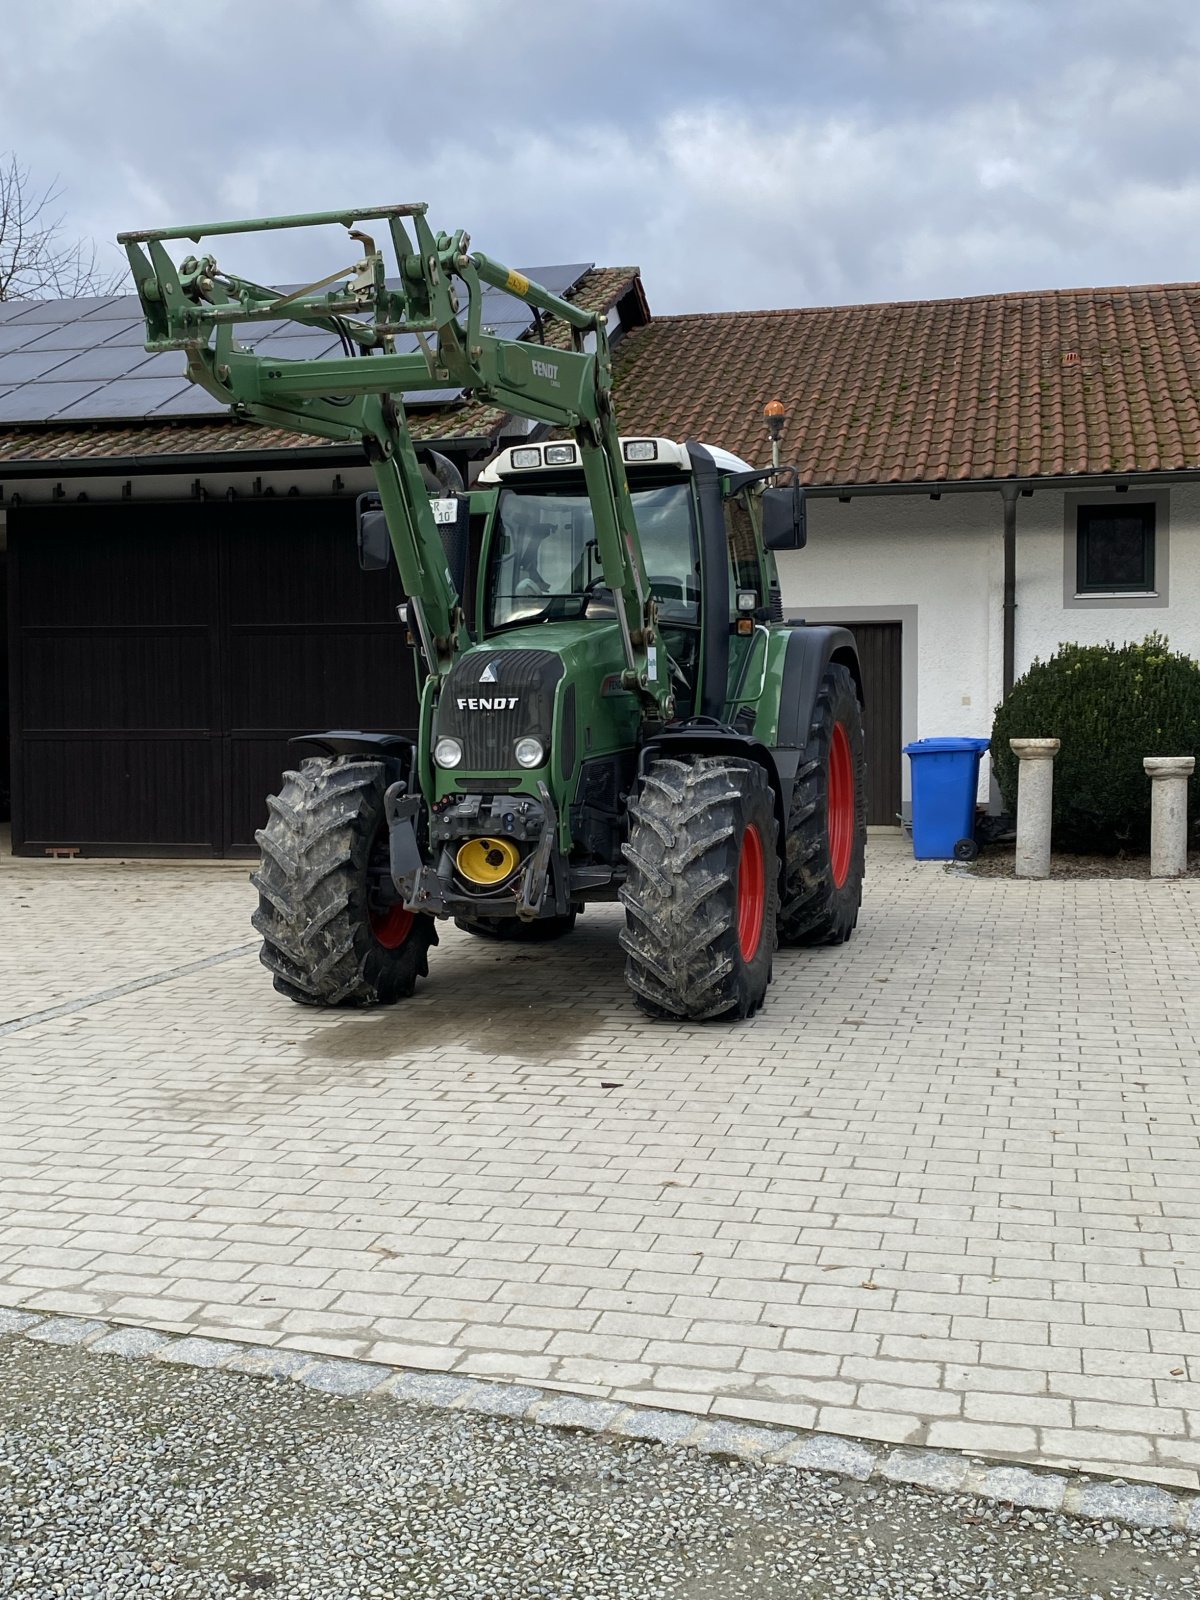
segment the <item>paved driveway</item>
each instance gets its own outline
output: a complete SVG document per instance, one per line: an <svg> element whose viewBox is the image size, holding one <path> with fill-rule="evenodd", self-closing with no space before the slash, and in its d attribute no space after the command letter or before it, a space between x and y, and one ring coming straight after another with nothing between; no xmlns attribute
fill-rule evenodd
<svg viewBox="0 0 1200 1600"><path fill-rule="evenodd" d="M766 1010L749 1025L669 1027L641 1020L623 991L615 909L592 911L563 945L513 950L447 932L417 999L387 1012L320 1014L277 998L247 943L251 893L240 869L3 862L0 871L0 1301L483 1375L892 1441L943 1445L1195 1486L1200 1482L1200 1174L1196 1093L1200 884L976 880L908 860L898 839L872 838L870 891L857 938L845 949L781 954Z"/></svg>

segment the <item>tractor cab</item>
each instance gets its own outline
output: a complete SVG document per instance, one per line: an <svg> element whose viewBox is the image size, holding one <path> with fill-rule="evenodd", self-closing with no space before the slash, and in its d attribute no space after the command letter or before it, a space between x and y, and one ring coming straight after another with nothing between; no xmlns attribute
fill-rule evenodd
<svg viewBox="0 0 1200 1600"><path fill-rule="evenodd" d="M721 447L702 447L723 485L717 504L701 501L690 447L665 438L622 438L621 448L650 590L657 609L660 635L670 662L677 720L695 712L702 660L701 637L705 625L736 635L740 619L751 636L755 620L781 617L779 582L773 556L761 537L761 501L745 480L757 477L750 464ZM613 593L604 580L592 504L575 444L553 441L506 448L485 465L474 487L494 490L485 527L475 612L480 639L500 648L508 631L550 622L614 622L617 613ZM703 608L705 558L715 550L724 552L717 609Z"/></svg>

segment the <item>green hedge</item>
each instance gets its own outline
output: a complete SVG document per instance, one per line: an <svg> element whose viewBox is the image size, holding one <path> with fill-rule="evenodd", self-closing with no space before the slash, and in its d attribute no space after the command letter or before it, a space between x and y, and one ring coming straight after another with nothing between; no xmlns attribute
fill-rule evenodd
<svg viewBox="0 0 1200 1600"><path fill-rule="evenodd" d="M1171 651L1165 638L1152 633L1141 644L1088 646L1064 644L1046 662L1035 661L996 712L990 752L1007 811L1016 812L1018 762L1008 746L1010 738L1055 737L1063 742L1054 770L1053 843L1066 851L1105 853L1146 849L1149 839L1151 786L1142 766L1143 757L1195 755L1200 744L1200 666L1185 655ZM1192 829L1200 817L1200 778L1188 786Z"/></svg>

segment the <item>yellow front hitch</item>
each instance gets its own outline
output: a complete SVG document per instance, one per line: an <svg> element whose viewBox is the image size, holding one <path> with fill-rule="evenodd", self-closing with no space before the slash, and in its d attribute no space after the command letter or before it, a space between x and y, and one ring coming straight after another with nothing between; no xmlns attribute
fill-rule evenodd
<svg viewBox="0 0 1200 1600"><path fill-rule="evenodd" d="M515 845L507 839L482 837L469 840L460 847L455 858L456 867L461 876L469 882L485 887L494 887L502 883L514 873L520 862L520 855Z"/></svg>

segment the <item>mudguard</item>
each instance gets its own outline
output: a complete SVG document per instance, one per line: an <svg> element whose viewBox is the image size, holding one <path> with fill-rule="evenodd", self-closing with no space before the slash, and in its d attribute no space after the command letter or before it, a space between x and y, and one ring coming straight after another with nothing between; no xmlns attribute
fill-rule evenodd
<svg viewBox="0 0 1200 1600"><path fill-rule="evenodd" d="M831 661L846 666L854 679L861 704L863 695L861 671L853 635L842 627L798 624L791 628L786 644L780 690L776 740L774 747L713 717L701 716L664 729L648 740L639 753L639 775L653 754L731 755L762 764L770 776L779 835L778 857L782 868L786 861L787 818L798 767L808 740L822 676Z"/></svg>
<svg viewBox="0 0 1200 1600"><path fill-rule="evenodd" d="M382 760L388 759L401 762L406 773L411 766L415 749L415 741L403 734L338 729L296 736L288 740L289 746L310 747L317 752L327 756L360 755Z"/></svg>
<svg viewBox="0 0 1200 1600"><path fill-rule="evenodd" d="M862 676L855 641L850 630L834 626L804 624L792 627L787 643L781 685L775 756L781 779L790 795L801 753L807 744L816 700L824 670L833 662L846 666L855 682L860 704L864 704Z"/></svg>

